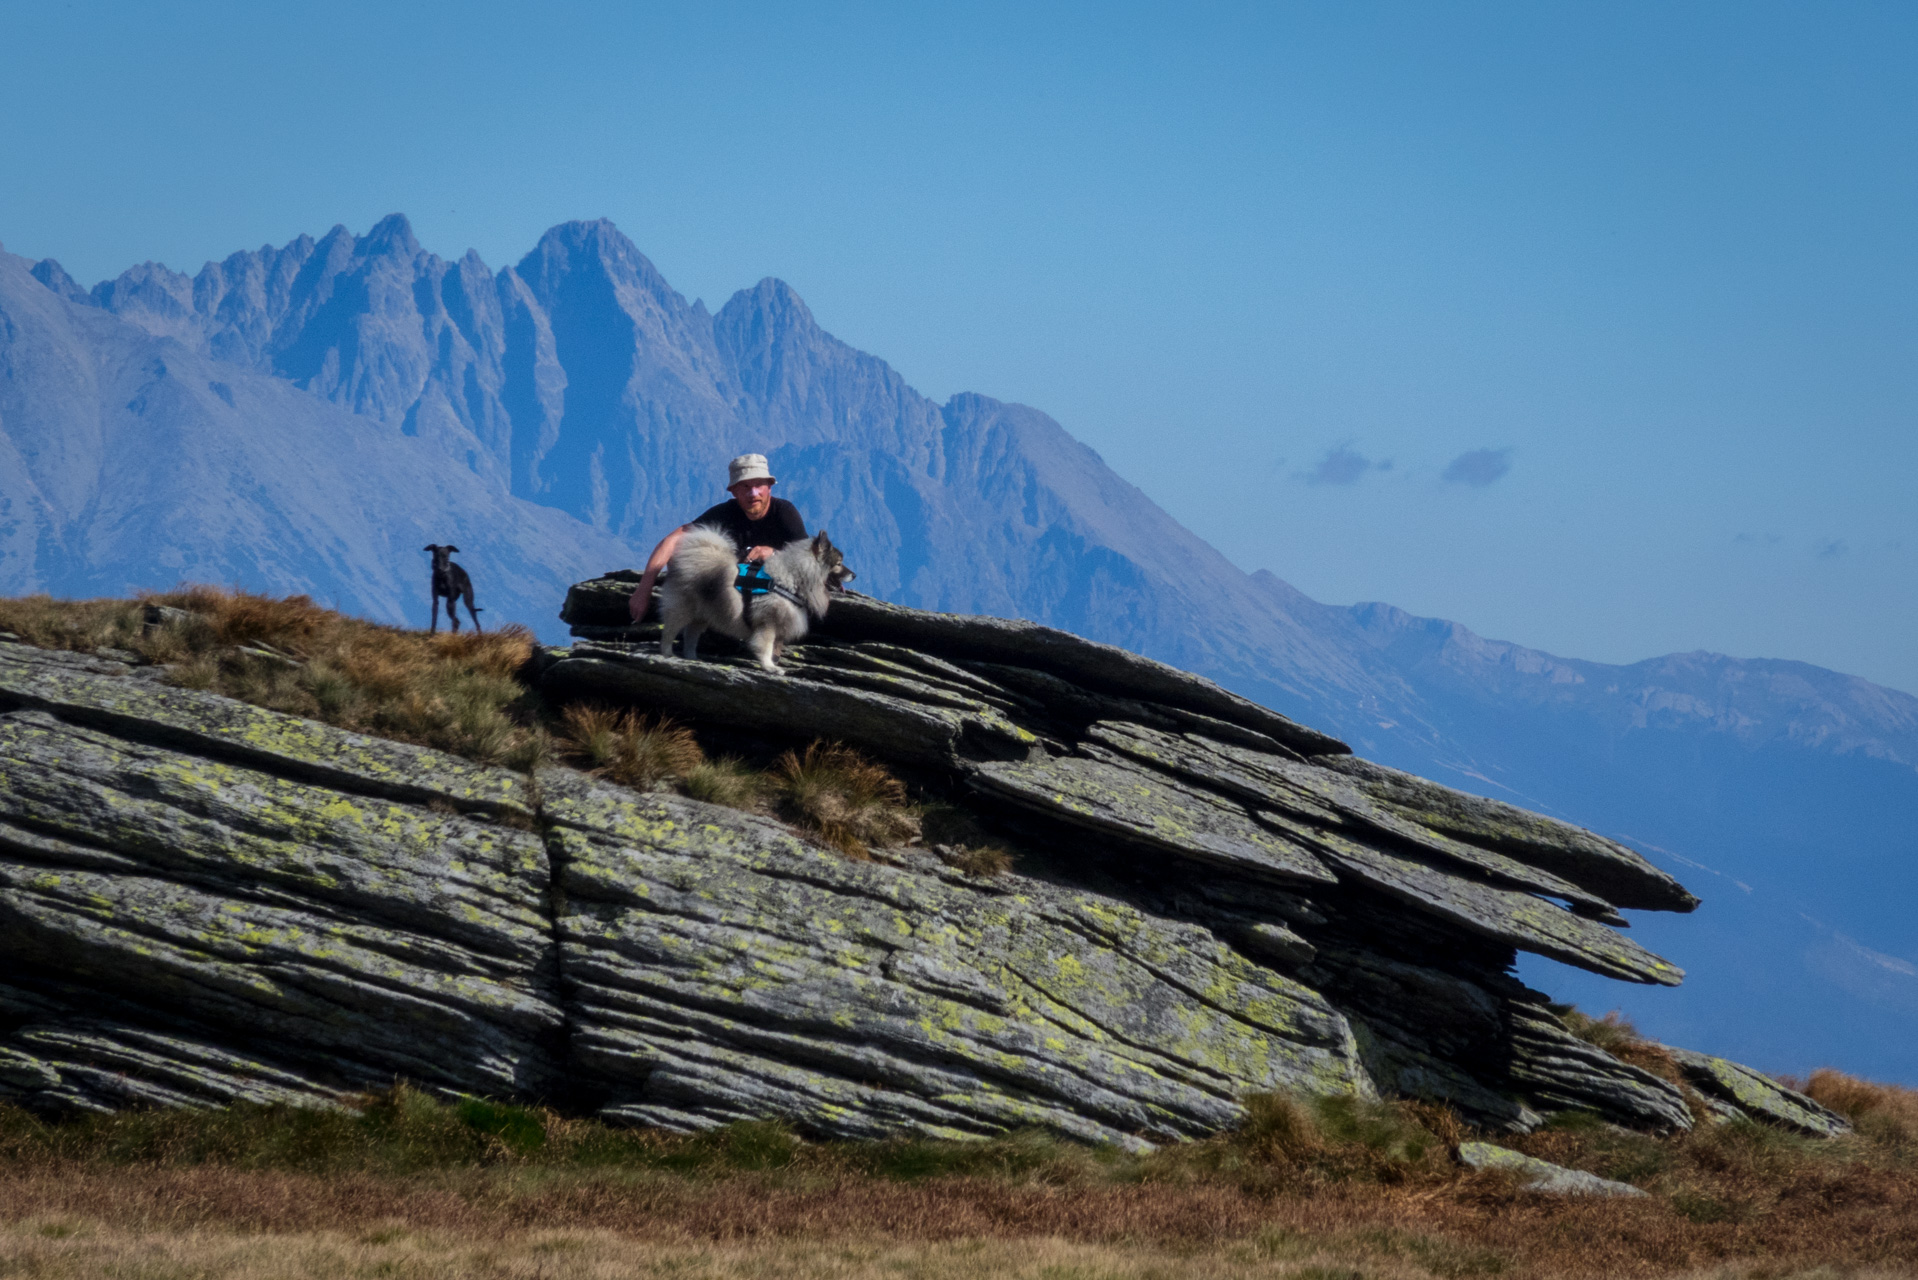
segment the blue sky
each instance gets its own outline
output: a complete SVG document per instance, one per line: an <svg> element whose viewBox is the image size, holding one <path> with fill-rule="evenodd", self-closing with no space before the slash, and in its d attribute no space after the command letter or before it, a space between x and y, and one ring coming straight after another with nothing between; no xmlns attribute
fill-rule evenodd
<svg viewBox="0 0 1918 1280"><path fill-rule="evenodd" d="M0 84L0 239L12 253L56 257L86 284L147 258L189 271L225 253L404 211L436 252L515 262L553 222L612 217L686 294L716 302L768 274L790 280L832 332L889 360L928 395L973 390L1042 407L1226 555L1335 603L1377 599L1571 656L1623 662L1687 648L1805 659L1918 692L1918 8L1903 4L731 5L59 4L0 2L10 54Z"/></svg>

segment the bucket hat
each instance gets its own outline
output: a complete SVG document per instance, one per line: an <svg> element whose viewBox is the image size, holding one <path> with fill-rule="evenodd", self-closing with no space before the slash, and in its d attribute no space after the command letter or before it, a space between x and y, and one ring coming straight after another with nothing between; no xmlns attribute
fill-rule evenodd
<svg viewBox="0 0 1918 1280"><path fill-rule="evenodd" d="M743 482L762 480L776 484L776 479L769 470L767 458L763 454L749 453L733 458L729 464L729 475L728 488Z"/></svg>

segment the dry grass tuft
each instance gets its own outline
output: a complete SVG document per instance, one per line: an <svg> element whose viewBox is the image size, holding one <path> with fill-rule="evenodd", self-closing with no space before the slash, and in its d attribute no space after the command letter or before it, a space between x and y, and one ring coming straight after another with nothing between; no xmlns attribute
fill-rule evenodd
<svg viewBox="0 0 1918 1280"><path fill-rule="evenodd" d="M787 750L774 764L771 774L783 814L854 859L868 858L872 846L886 847L903 843L920 834L920 821L903 784L879 765L845 745L817 740L801 754Z"/></svg>
<svg viewBox="0 0 1918 1280"><path fill-rule="evenodd" d="M992 878L1006 874L1012 870L1014 863L1013 855L1003 847L995 845L979 846L941 846L939 851L942 859L946 864L967 875L977 878Z"/></svg>
<svg viewBox="0 0 1918 1280"><path fill-rule="evenodd" d="M736 757L728 756L717 759L708 759L697 765L679 781L682 793L695 800L733 808L751 810L759 807L771 785L769 779L761 772L752 768Z"/></svg>
<svg viewBox="0 0 1918 1280"><path fill-rule="evenodd" d="M101 648L130 649L143 632L145 611L143 601L114 599L62 600L44 594L0 599L0 631L11 633L38 647L74 651L90 651Z"/></svg>
<svg viewBox="0 0 1918 1280"><path fill-rule="evenodd" d="M1286 1094L1266 1093L1251 1096L1245 1100L1246 1116L1239 1131L1241 1139L1249 1152L1261 1158L1296 1161L1321 1152L1324 1146L1319 1126L1310 1107L1304 1100Z"/></svg>
<svg viewBox="0 0 1918 1280"><path fill-rule="evenodd" d="M533 745L536 705L515 675L531 656L535 640L525 628L512 626L495 631L430 634L373 624L319 607L304 595L278 598L194 585L133 600L63 601L44 596L0 600L0 628L42 647L78 650L114 649L169 668L168 681L358 731L432 747L488 763L513 763ZM147 606L184 611L184 619L148 627Z"/></svg>
<svg viewBox="0 0 1918 1280"><path fill-rule="evenodd" d="M1662 1045L1643 1036L1632 1022L1619 1011L1615 1010L1595 1019L1569 1004L1553 1004L1550 1009L1563 1025L1576 1037L1604 1050L1624 1062L1638 1067L1675 1084L1683 1085L1685 1081L1682 1071Z"/></svg>
<svg viewBox="0 0 1918 1280"><path fill-rule="evenodd" d="M691 731L664 717L654 718L636 712L580 703L567 706L561 716L560 740L564 753L599 775L635 789L649 789L684 778L705 763L705 756Z"/></svg>
<svg viewBox="0 0 1918 1280"><path fill-rule="evenodd" d="M1818 1102L1850 1120L1861 1135L1887 1146L1910 1158L1918 1156L1918 1089L1874 1083L1828 1068L1814 1070L1806 1080L1787 1082Z"/></svg>

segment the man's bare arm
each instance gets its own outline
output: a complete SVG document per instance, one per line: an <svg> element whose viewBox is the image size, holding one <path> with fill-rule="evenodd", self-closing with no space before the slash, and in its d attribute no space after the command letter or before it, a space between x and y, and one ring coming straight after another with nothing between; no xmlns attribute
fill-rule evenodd
<svg viewBox="0 0 1918 1280"><path fill-rule="evenodd" d="M685 525L673 531L660 541L647 561L641 581L629 599L629 613L635 623L643 621L650 607L653 588L660 572L665 568L678 546L682 537L693 526Z"/></svg>

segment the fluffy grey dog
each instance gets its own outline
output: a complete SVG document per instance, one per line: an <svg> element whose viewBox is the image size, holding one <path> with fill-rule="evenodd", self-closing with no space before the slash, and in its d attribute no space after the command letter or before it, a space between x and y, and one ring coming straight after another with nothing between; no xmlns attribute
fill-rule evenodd
<svg viewBox="0 0 1918 1280"><path fill-rule="evenodd" d="M811 621L824 616L828 606L828 589L852 575L843 566L843 558L823 530L807 541L790 544L767 558L763 565L776 590L753 593L748 601L735 586L738 575L736 548L728 536L710 528L696 525L682 537L661 587L661 656L670 656L673 640L684 633L684 657L696 659L699 637L709 628L745 642L762 669L776 673L775 650L806 635Z"/></svg>

